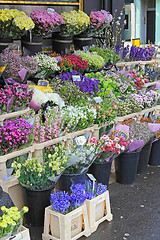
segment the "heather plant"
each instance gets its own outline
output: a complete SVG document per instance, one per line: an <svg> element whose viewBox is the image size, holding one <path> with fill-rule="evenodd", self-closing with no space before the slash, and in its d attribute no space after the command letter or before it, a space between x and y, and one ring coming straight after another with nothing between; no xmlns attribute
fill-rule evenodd
<svg viewBox="0 0 160 240"><path fill-rule="evenodd" d="M23 119L17 119L13 121L11 121L9 120L4 122L4 125L0 127L0 144L1 142L0 149L0 155L8 154L9 153L15 150L19 150L20 149L28 146L32 143L33 137L33 126Z"/></svg>
<svg viewBox="0 0 160 240"><path fill-rule="evenodd" d="M57 77L58 77L63 81L67 81L65 80L69 81L74 82L74 84L78 86L81 92L87 93L91 95L97 95L95 94L99 91L99 87L98 85L100 81L93 78L88 78L85 76L84 76L80 73L76 71L72 71L70 74L70 72L59 74L61 75L57 75ZM73 76L75 75L79 75L81 80L82 81L75 80L77 81L73 81L72 75Z"/></svg>
<svg viewBox="0 0 160 240"><path fill-rule="evenodd" d="M32 34L35 36L39 36L43 37L51 33L58 27L62 24L64 24L64 21L61 15L60 15L56 12L53 13L55 14L48 13L48 11L46 10L43 12L42 12L39 10L35 11L32 11L31 14L31 18L33 21L35 25L34 29L32 30Z"/></svg>
<svg viewBox="0 0 160 240"><path fill-rule="evenodd" d="M23 69L25 68L26 72L26 74L24 80L26 80L31 76L35 74L38 70L38 65L37 61L28 56L24 57L23 55L22 58L19 54L14 52L7 49L2 53L0 55L0 64L4 66L5 65L6 67L4 73L6 78L11 78L17 82L22 82L23 80L20 75L19 72Z"/></svg>
<svg viewBox="0 0 160 240"><path fill-rule="evenodd" d="M0 89L0 114L11 112L23 109L26 109L29 105L30 102L32 98L33 92L30 90L29 89L28 85L27 85L16 83L17 84L10 85Z"/></svg>

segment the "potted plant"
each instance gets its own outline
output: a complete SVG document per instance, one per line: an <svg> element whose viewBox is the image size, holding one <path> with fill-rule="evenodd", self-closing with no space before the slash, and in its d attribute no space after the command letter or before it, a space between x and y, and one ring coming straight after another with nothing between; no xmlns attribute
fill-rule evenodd
<svg viewBox="0 0 160 240"><path fill-rule="evenodd" d="M90 21L90 20L87 14L79 10L77 11L74 10L69 13L65 12L64 11L61 15L63 18L64 22L60 27L60 32L52 34L52 47L54 51L59 53L62 55L68 54L74 46L73 45L73 36L78 34L86 29Z"/></svg>
<svg viewBox="0 0 160 240"><path fill-rule="evenodd" d="M93 174L93 175L97 180L97 181L102 183L108 186L109 182L110 173L112 161L115 157L123 151L125 150L129 143L130 142L123 137L124 136L119 136L119 132L117 131L113 131L108 135L102 135L102 136L99 141L95 138L91 138L89 141L90 146L99 149L99 154L91 166L89 170L89 172Z"/></svg>
<svg viewBox="0 0 160 240"><path fill-rule="evenodd" d="M18 162L14 162L12 165L15 171L15 175L22 186L25 190L26 194L27 207L28 206L30 210L27 217L28 217L27 221L33 226L42 226L44 219L44 211L45 207L49 206L49 195L51 191L54 187L59 176L64 169L67 165L69 157L66 152L64 148L60 145L53 149L51 153L45 155L45 162L43 163L41 162L36 158L29 159L22 163Z"/></svg>
<svg viewBox="0 0 160 240"><path fill-rule="evenodd" d="M13 42L13 38L18 38L24 35L29 29L33 29L34 28L34 24L31 18L26 15L23 11L20 11L16 9L1 9L0 12L0 23L1 27L0 34L0 52L8 46L8 44Z"/></svg>

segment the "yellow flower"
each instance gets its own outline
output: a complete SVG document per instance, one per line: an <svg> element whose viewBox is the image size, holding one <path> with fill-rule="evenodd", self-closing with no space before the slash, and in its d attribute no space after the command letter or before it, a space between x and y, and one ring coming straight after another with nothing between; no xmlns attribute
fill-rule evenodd
<svg viewBox="0 0 160 240"><path fill-rule="evenodd" d="M29 210L30 209L26 206L25 205L22 209L24 213L28 212Z"/></svg>

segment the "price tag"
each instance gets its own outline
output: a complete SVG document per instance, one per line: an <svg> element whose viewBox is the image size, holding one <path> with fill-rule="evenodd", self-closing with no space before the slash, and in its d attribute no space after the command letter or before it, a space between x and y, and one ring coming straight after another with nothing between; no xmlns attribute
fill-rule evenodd
<svg viewBox="0 0 160 240"><path fill-rule="evenodd" d="M81 81L81 79L80 75L73 75L72 77L73 81Z"/></svg>
<svg viewBox="0 0 160 240"><path fill-rule="evenodd" d="M100 103L103 102L102 98L100 97L95 97L93 98L96 103Z"/></svg>
<svg viewBox="0 0 160 240"><path fill-rule="evenodd" d="M124 140L128 140L129 136L128 134L122 131L119 131L117 135L120 137L122 137L122 136L126 139Z"/></svg>
<svg viewBox="0 0 160 240"><path fill-rule="evenodd" d="M76 144L82 146L86 143L86 139L85 136L80 136L75 139Z"/></svg>
<svg viewBox="0 0 160 240"><path fill-rule="evenodd" d="M40 72L33 77L36 78L41 78L45 77L46 73L46 71L44 70Z"/></svg>
<svg viewBox="0 0 160 240"><path fill-rule="evenodd" d="M49 84L50 83L46 80L39 80L38 83L39 86L47 87Z"/></svg>
<svg viewBox="0 0 160 240"><path fill-rule="evenodd" d="M96 179L92 174L89 174L87 173L88 178L93 182L93 191L94 193Z"/></svg>
<svg viewBox="0 0 160 240"><path fill-rule="evenodd" d="M55 10L52 8L48 8L47 11L49 14L53 14L54 15L55 14Z"/></svg>
<svg viewBox="0 0 160 240"><path fill-rule="evenodd" d="M23 239L23 236L21 232L19 233L14 236L9 238L9 240L19 240Z"/></svg>
<svg viewBox="0 0 160 240"><path fill-rule="evenodd" d="M89 47L88 46L84 46L83 49L85 52L89 51Z"/></svg>
<svg viewBox="0 0 160 240"><path fill-rule="evenodd" d="M110 70L109 70L105 72L109 75L112 75L114 73Z"/></svg>
<svg viewBox="0 0 160 240"><path fill-rule="evenodd" d="M21 92L22 94L23 90L21 86L17 86L16 89L17 92Z"/></svg>

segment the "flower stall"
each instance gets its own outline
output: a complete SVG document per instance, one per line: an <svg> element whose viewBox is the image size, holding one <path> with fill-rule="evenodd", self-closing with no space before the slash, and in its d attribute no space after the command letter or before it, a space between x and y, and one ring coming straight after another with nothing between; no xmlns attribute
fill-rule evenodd
<svg viewBox="0 0 160 240"><path fill-rule="evenodd" d="M81 11L63 12L61 15L54 11L33 11L30 17L23 12L5 9L0 11L0 18L6 31L1 34L3 38L15 37L22 40L22 47L26 48L22 55L9 48L3 50L0 54L0 184L10 195L15 205L20 209L26 204L30 208L25 218L25 223L31 224L32 227L44 225L43 239L77 239L83 235L87 237L96 230L100 223L106 220L111 221L113 217L111 213L109 194L108 190L111 177L119 183L132 184L136 178L136 175L146 171L148 164L155 165L159 164L159 158L157 154L160 127L159 120L160 109L159 105L160 101L159 69L155 61L156 51L152 45L143 48L114 46L111 42L104 41L103 35L113 27L114 16L104 10L91 12L90 16ZM49 53L41 52L42 38L49 38L52 34L53 51ZM3 215L0 219L0 233L3 237L7 234L14 234L14 224L10 221L7 232L3 224ZM24 236L29 240L29 233L21 223L17 227ZM4 209L4 216L13 212ZM16 209L17 222L21 213ZM117 34L110 41L116 42ZM2 19L5 13L7 19ZM90 44L93 39L95 40L93 45ZM75 41L81 41L80 45ZM25 190L26 196L22 196Z"/></svg>

